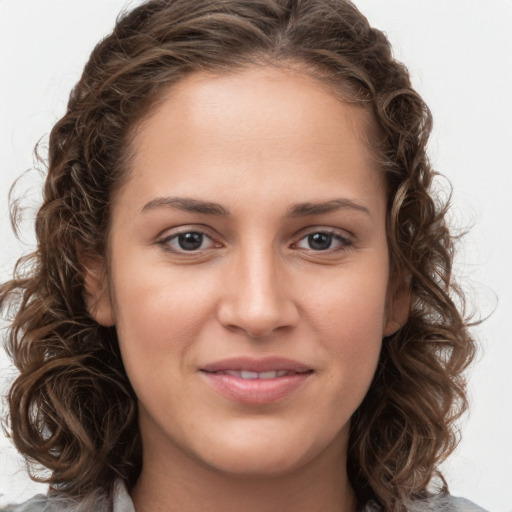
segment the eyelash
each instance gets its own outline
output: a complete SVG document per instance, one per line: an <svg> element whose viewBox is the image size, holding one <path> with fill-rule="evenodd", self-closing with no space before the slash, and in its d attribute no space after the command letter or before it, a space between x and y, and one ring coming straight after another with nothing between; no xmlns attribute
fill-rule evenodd
<svg viewBox="0 0 512 512"><path fill-rule="evenodd" d="M201 236L201 246L205 239L209 239L212 243L218 247L221 247L221 244L214 242L213 238L206 233L200 229L184 229L184 230L177 232L165 237L157 242L160 245L167 251L179 254L198 254L203 253L206 249L192 250L188 250L181 248L173 248L170 244L174 241L178 241L180 236L191 234L196 234Z"/></svg>
<svg viewBox="0 0 512 512"><path fill-rule="evenodd" d="M352 240L349 238L341 235L338 231L330 229L318 229L309 232L300 238L299 241L291 245L296 247L302 241L314 235L329 235L331 244L335 241L339 242L339 247L334 249L330 248L323 250L317 250L309 248L305 249L309 252L318 253L331 253L346 250L352 246Z"/></svg>
<svg viewBox="0 0 512 512"><path fill-rule="evenodd" d="M201 254L211 248L222 247L221 243L216 243L213 238L201 229L185 229L170 235L156 242L166 250L178 254L190 255ZM323 254L346 250L352 246L352 239L341 235L338 231L330 229L317 229L310 231L302 236L298 241L291 244L291 248L297 248L301 242L314 235L326 235L331 238L329 240L330 246L335 241L339 243L339 247L334 249L330 248L317 250L310 248L303 248L303 250L313 253ZM201 235L201 246L207 238L215 246L204 249L196 249L188 250L181 248L172 247L171 243L175 241L178 243L180 236L191 234Z"/></svg>

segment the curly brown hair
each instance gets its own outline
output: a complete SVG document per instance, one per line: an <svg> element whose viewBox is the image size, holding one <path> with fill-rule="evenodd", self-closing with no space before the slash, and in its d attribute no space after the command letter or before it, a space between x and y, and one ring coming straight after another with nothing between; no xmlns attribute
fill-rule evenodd
<svg viewBox="0 0 512 512"><path fill-rule="evenodd" d="M462 313L463 296L452 280L453 241L445 221L447 205L436 199L431 187L435 176L425 151L432 124L429 109L412 87L407 69L393 58L389 42L348 0L151 0L119 18L113 32L96 46L69 100L66 113L51 131L44 199L36 220L37 250L17 263L13 279L0 286L0 304L9 321L7 348L20 373L9 391L9 426L14 444L29 462L50 469L50 477L37 476L59 491L80 497L97 488L111 489L116 478L132 487L141 469L141 442L137 422L137 402L121 361L115 328L101 327L88 313L84 297L84 271L81 254L105 256L109 231L111 198L128 174L130 138L138 124L157 104L162 92L187 74L203 70L225 72L253 65L293 66L333 88L346 101L355 102L371 114L376 131L370 139L388 183L388 240L393 274L409 287L411 302L407 324L384 340L377 371L369 392L352 418L348 454L349 478L361 504L372 498L389 511L403 511L409 500L425 497L440 464L457 444L456 420L467 407L464 373L476 350Z"/></svg>

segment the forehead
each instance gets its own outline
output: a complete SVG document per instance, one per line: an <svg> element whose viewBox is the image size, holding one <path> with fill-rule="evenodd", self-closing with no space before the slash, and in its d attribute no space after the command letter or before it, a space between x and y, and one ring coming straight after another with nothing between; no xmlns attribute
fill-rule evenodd
<svg viewBox="0 0 512 512"><path fill-rule="evenodd" d="M371 132L375 132L376 124L370 110L360 102L352 100L355 94L349 85L342 83L336 88L333 81L322 81L317 74L303 66L290 64L285 66L256 65L219 72L209 71L189 73L161 93L148 112L136 126L134 132L135 136L164 109L172 104L172 108L167 108L167 114L175 113L182 121L199 121L207 115L211 117L215 108L220 117L229 122L235 113L241 118L246 117L246 122L239 125L239 129L254 129L257 125L249 122L261 116L266 116L264 120L267 128L284 126L282 115L288 109L289 114L295 114L295 121L299 121L297 128L316 123L327 124L334 118L320 115L330 112L340 115L351 124L350 128L366 140ZM311 115L311 111L306 112L306 107L313 102L319 116Z"/></svg>
<svg viewBox="0 0 512 512"><path fill-rule="evenodd" d="M333 182L345 175L345 182L362 191L375 185L382 186L382 177L375 157L368 144L368 134L371 123L370 116L365 109L340 100L328 86L299 71L272 67L255 67L222 75L204 72L190 74L167 90L135 131L132 141L131 181L136 180L140 193L163 186L177 188L194 186L197 191L216 185L220 187L253 187L255 191L266 183L273 187L286 183L287 187L316 187L319 193L327 193Z"/></svg>

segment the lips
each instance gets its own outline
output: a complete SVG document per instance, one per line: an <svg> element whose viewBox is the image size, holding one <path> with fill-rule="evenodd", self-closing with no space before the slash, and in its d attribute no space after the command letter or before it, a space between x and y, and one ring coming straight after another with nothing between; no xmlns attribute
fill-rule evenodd
<svg viewBox="0 0 512 512"><path fill-rule="evenodd" d="M258 372L245 370L240 371L232 370L228 370L221 372L214 372L217 373L224 374L249 380L258 379L271 379L279 377L282 377L296 373L285 370L271 371Z"/></svg>
<svg viewBox="0 0 512 512"><path fill-rule="evenodd" d="M217 392L230 399L241 403L257 405L272 403L286 398L307 382L313 372L312 368L293 360L273 357L261 359L243 358L234 358L220 361L203 366L200 370L207 383Z"/></svg>
<svg viewBox="0 0 512 512"><path fill-rule="evenodd" d="M223 360L205 365L201 367L202 371L208 372L247 371L260 373L272 371L285 371L295 373L300 373L312 371L312 368L308 366L288 358L274 357L260 358L260 359L245 357L237 357Z"/></svg>

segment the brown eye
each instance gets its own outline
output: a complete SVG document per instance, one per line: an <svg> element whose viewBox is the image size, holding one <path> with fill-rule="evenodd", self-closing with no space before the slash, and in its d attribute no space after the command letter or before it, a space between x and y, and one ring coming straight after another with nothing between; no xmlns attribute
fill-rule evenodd
<svg viewBox="0 0 512 512"><path fill-rule="evenodd" d="M212 239L210 236L200 231L194 231L184 231L170 235L158 242L161 245L167 250L176 253L191 253L203 251L218 246Z"/></svg>
<svg viewBox="0 0 512 512"><path fill-rule="evenodd" d="M176 237L176 241L180 249L187 251L194 251L200 249L203 243L204 235L198 232L190 232L181 234Z"/></svg>
<svg viewBox="0 0 512 512"><path fill-rule="evenodd" d="M314 250L326 250L330 248L333 240L333 236L328 233L313 233L315 234L308 235L307 239L309 247Z"/></svg>
<svg viewBox="0 0 512 512"><path fill-rule="evenodd" d="M322 231L318 231L309 234L302 238L296 245L299 249L305 249L311 251L329 251L342 250L351 245L351 241L349 239L342 236L338 232Z"/></svg>

